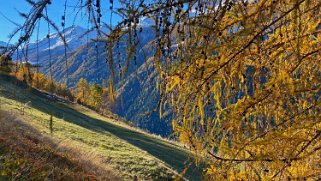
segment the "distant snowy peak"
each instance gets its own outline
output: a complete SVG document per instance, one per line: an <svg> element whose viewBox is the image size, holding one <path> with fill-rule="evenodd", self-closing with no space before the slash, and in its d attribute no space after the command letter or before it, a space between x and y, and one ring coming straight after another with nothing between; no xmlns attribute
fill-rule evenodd
<svg viewBox="0 0 321 181"><path fill-rule="evenodd" d="M71 27L64 29L66 30L61 31L61 35L62 33L65 37L66 35L66 38L78 38L82 36L86 36L84 35L86 34L88 30L79 26L71 26Z"/></svg>
<svg viewBox="0 0 321 181"><path fill-rule="evenodd" d="M62 30L58 33L54 33L49 35L50 43L47 37L41 38L38 42L34 42L29 44L29 47L36 47L38 43L39 51L44 50L48 50L49 48L49 42L50 44L50 49L52 49L59 48L64 46L64 43L62 38L61 35L64 37L67 44L69 50L73 50L81 46L95 37L96 33L92 32L87 33L88 30L79 26L72 26Z"/></svg>
<svg viewBox="0 0 321 181"><path fill-rule="evenodd" d="M64 36L66 42L68 46L68 48L73 49L77 48L85 43L95 36L93 34L92 32L91 32L87 34L87 30L79 26L74 26L67 28L60 32L61 35ZM51 50L60 46L64 46L64 44L63 40L59 34L59 33L55 33L50 36L52 43Z"/></svg>
<svg viewBox="0 0 321 181"><path fill-rule="evenodd" d="M61 35L70 36L75 35L79 35L79 36L85 33L86 33L87 30L86 29L79 26L72 26L67 28L63 30L62 30L58 33L57 32L50 34L50 39L55 39L59 38L61 39L60 35L59 34L60 33ZM44 40L48 38L46 37L45 37L41 39L40 38L39 42Z"/></svg>

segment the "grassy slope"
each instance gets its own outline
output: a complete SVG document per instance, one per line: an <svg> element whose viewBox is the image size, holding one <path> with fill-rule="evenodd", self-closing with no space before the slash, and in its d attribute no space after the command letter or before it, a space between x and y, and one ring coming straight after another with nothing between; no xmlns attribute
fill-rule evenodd
<svg viewBox="0 0 321 181"><path fill-rule="evenodd" d="M178 146L172 143L144 133L131 128L117 121L100 116L84 108L77 106L72 108L59 104L48 101L46 97L36 90L31 90L27 91L11 83L16 81L14 79L0 74L0 89L1 109L11 111L19 109L19 104L31 101L31 109L26 110L27 113L23 116L33 127L45 134L49 134L48 123L50 113L54 116L54 131L53 138L60 140L72 140L74 145L78 145L80 149L87 150L93 150L115 169L119 170L121 174L126 180L137 176L142 179L163 180L173 179L174 173L169 167L181 173L189 162L189 158L188 153ZM201 176L201 170L191 165L186 174L187 178L193 180L200 180Z"/></svg>
<svg viewBox="0 0 321 181"><path fill-rule="evenodd" d="M72 142L61 142L43 135L38 131L22 121L15 115L9 114L8 112L0 110L0 180L19 180L23 181L30 180L110 180L116 181L121 179L116 175L120 175L115 171L104 164L100 164L104 161L100 157L90 152L85 152L73 146Z"/></svg>

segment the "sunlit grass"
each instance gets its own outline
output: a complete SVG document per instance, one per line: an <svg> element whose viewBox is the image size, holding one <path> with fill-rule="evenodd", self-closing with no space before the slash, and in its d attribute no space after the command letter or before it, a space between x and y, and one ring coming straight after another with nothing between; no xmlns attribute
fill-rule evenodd
<svg viewBox="0 0 321 181"><path fill-rule="evenodd" d="M184 169L184 161L188 161L188 153L172 142L161 139L155 136L148 135L139 130L135 129L121 121L118 121L101 116L86 108L79 106L68 107L62 104L52 103L44 97L39 96L37 93L19 88L12 84L7 84L6 87L0 85L0 93L1 109L17 116L45 135L50 135L49 122L50 115L53 114L53 133L51 136L55 139L71 144L78 149L88 152L92 152L98 155L104 160L104 164L110 165L113 169L117 170L124 179L132 179L136 176L141 179L148 180L164 180L173 179L177 173L172 168L179 168L178 173ZM31 101L30 106L26 107L22 116L22 109L25 103ZM200 172L194 172L193 176L188 177L193 178L199 177Z"/></svg>

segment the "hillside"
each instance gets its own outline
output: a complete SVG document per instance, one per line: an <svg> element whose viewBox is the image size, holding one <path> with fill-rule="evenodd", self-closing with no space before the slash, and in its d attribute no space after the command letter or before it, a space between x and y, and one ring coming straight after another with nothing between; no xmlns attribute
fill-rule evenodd
<svg viewBox="0 0 321 181"><path fill-rule="evenodd" d="M103 160L99 157L91 152L85 152L77 148L72 141L59 141L51 137L42 134L39 131L23 121L18 116L6 111L0 110L0 164L0 180L72 180L121 180L117 171L103 164L101 164Z"/></svg>
<svg viewBox="0 0 321 181"><path fill-rule="evenodd" d="M119 82L119 72L118 63L125 69L127 61L127 55L126 36L114 48L113 57L115 62L114 67L117 76L116 85L117 92L122 93L117 97L115 107L112 111L139 127L152 133L166 137L169 137L171 133L171 123L169 117L160 119L157 107L159 99L159 92L155 87L156 83L155 76L149 77L153 72L153 68L151 62L147 61L153 54L153 43L151 43L155 37L155 30L150 27L152 20L146 18L141 22L142 32L136 33L140 42L137 51L137 62L136 66L132 60L129 65L130 69L126 73L125 79ZM107 81L110 75L110 68L106 61L106 57L105 44L92 42L89 40L95 36L95 32L91 32L88 36L84 34L87 30L78 26L73 26L66 29L65 33L68 45L67 51L68 71L68 86L72 88L76 85L80 78L85 78L88 82L102 84ZM50 35L52 47L51 52L53 76L57 82L66 83L66 70L64 52L64 47L57 33ZM50 77L48 46L48 39L44 37L38 42L39 50L39 63L41 66L40 71ZM29 44L29 53L28 57L30 62L36 63L37 55L36 42ZM145 99L150 96L153 99Z"/></svg>
<svg viewBox="0 0 321 181"><path fill-rule="evenodd" d="M68 71L69 76L68 85L70 87L74 87L77 82L80 78L85 78L87 81L101 84L103 80L108 80L110 67L106 62L107 57L105 43L99 42L93 42L92 39L96 37L96 32L94 31L87 33L88 30L79 26L72 26L59 33L66 35L67 48L66 49L67 53ZM55 80L65 84L67 71L65 63L64 45L58 33L54 33L50 35L50 43L51 45L50 49L52 64L53 76ZM49 43L48 38L44 37L37 42L30 43L28 51L28 61L32 63L39 63L41 66L40 71L49 76L50 71L49 60ZM137 34L140 44L138 45L137 56L137 65L138 67L143 64L146 56L150 56L146 50L142 52L142 48L154 38L154 30L148 27L144 27L143 31ZM114 68L118 73L118 62L125 68L128 57L127 56L127 35L119 43L117 47L115 44L113 55L114 63ZM131 74L135 68L131 68L127 73ZM20 55L20 59L24 60L23 55ZM38 51L36 50L38 45ZM16 58L16 55L12 56Z"/></svg>
<svg viewBox="0 0 321 181"><path fill-rule="evenodd" d="M100 166L109 167L113 170L117 170L123 179L128 180L137 177L144 180L171 180L184 170L191 160L188 152L175 143L142 132L114 119L103 117L83 107L76 105L71 106L49 101L47 97L40 92L30 88L24 89L19 81L11 77L0 75L0 90L1 110L8 114L19 115L19 119L25 124L39 132L42 136L55 140L59 143L67 143L75 148L80 153L89 153L103 160ZM185 177L191 180L200 180L201 176L201 170L193 165L187 170ZM50 115L53 115L53 131L50 135L49 122ZM24 114L22 116L22 106L27 103Z"/></svg>
<svg viewBox="0 0 321 181"><path fill-rule="evenodd" d="M126 80L125 82L120 84L118 88L117 105L119 106L114 110L116 114L126 118L127 119L137 126L143 129L162 136L164 137L169 136L172 132L171 118L171 114L164 116L160 120L159 110L159 106L160 94L158 89L156 89L157 73L153 66L153 60L149 58L143 65L139 67L136 72L131 74Z"/></svg>

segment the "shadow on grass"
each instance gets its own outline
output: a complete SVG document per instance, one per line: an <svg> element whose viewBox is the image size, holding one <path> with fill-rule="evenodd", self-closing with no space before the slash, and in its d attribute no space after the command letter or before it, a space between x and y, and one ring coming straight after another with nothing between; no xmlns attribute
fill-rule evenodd
<svg viewBox="0 0 321 181"><path fill-rule="evenodd" d="M14 99L20 102L25 103L31 100L31 107L48 114L51 114L56 117L61 118L63 117L65 121L78 125L96 132L108 131L114 135L143 150L166 163L168 165L180 173L192 162L188 153L182 150L178 149L175 145L139 132L119 126L97 119L95 119L66 106L62 106L50 101L46 96L36 89L31 89L26 92L23 88L27 88L24 84L13 77L0 74L0 94L11 99ZM197 167L196 165L192 164L188 169L185 175L186 178L190 180L202 180L202 167Z"/></svg>

